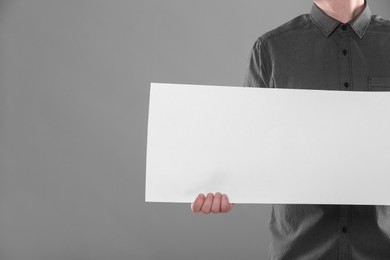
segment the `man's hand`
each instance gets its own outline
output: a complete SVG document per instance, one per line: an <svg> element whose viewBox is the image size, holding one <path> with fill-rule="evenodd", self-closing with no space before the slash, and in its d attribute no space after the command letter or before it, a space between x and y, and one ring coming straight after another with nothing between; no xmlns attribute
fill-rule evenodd
<svg viewBox="0 0 390 260"><path fill-rule="evenodd" d="M211 193L208 193L206 198L204 194L200 193L192 204L191 203L191 208L194 213L199 213L201 212L205 214L214 213L226 213L230 211L234 206L234 204L230 203L228 198L227 195L217 192L215 195Z"/></svg>

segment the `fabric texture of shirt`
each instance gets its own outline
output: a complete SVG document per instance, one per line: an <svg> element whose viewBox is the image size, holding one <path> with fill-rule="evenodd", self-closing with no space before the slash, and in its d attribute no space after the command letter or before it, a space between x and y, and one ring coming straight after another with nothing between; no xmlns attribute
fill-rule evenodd
<svg viewBox="0 0 390 260"><path fill-rule="evenodd" d="M263 35L255 42L250 56L249 67L244 86L256 87L357 91L390 91L390 22L372 14L366 2L364 10L350 22L343 24L327 15L314 4L310 14L304 14ZM390 259L390 207L378 205L281 205L273 205L270 224L271 239L269 259ZM355 184L352 178L349 183L345 183L346 192L350 186Z"/></svg>

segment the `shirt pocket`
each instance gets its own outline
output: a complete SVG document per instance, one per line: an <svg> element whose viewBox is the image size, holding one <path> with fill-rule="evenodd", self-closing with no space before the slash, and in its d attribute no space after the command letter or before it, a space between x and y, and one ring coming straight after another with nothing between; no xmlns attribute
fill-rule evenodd
<svg viewBox="0 0 390 260"><path fill-rule="evenodd" d="M369 91L390 91L390 77L369 77Z"/></svg>

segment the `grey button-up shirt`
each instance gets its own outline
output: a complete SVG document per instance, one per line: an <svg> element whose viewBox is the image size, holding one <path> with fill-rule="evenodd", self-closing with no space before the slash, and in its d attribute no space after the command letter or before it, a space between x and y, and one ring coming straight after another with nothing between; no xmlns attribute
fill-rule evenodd
<svg viewBox="0 0 390 260"><path fill-rule="evenodd" d="M313 3L311 13L302 15L263 35L256 41L251 53L248 73L244 85L251 87L264 87L356 91L390 91L390 22L372 14L367 4L362 13L347 24L343 24L327 15ZM271 259L390 259L390 206L324 205L273 205L270 228L272 238L269 254ZM347 192L349 186L354 185L353 178L345 186Z"/></svg>

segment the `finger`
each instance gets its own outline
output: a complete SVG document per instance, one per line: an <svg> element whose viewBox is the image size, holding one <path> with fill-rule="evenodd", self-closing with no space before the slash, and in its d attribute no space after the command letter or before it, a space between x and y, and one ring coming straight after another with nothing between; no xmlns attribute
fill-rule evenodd
<svg viewBox="0 0 390 260"><path fill-rule="evenodd" d="M211 208L214 197L215 196L211 193L208 193L206 197L202 207L201 206L201 211L205 214L211 213L210 212Z"/></svg>
<svg viewBox="0 0 390 260"><path fill-rule="evenodd" d="M233 208L234 204L230 204L229 201L229 200L226 194L223 194L222 197L221 208L221 212L226 213L228 212Z"/></svg>
<svg viewBox="0 0 390 260"><path fill-rule="evenodd" d="M222 194L218 192L217 192L214 197L214 198L211 208L211 212L216 213L220 213L221 211L221 200Z"/></svg>
<svg viewBox="0 0 390 260"><path fill-rule="evenodd" d="M195 200L191 205L191 208L194 213L198 213L200 210L203 204L205 199L205 195L202 193L200 193Z"/></svg>

